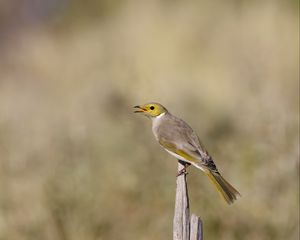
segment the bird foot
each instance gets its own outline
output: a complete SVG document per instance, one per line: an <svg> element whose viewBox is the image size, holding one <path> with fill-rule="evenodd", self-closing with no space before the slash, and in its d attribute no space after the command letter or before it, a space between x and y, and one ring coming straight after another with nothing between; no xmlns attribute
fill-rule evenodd
<svg viewBox="0 0 300 240"><path fill-rule="evenodd" d="M181 176L183 174L187 175L188 173L186 167L185 167L179 171L176 176L177 177Z"/></svg>

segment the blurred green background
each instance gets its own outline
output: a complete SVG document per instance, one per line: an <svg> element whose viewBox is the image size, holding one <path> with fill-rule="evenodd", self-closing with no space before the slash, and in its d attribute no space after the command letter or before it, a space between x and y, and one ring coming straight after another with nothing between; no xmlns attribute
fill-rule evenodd
<svg viewBox="0 0 300 240"><path fill-rule="evenodd" d="M0 1L0 240L48 240L138 239L142 240L171 239L175 192L176 160L161 149L152 136L150 120L133 114L132 106L150 101L161 102L174 114L184 119L196 130L224 176L241 192L242 198L230 207L225 204L205 176L196 169L190 168L188 178L191 210L204 220L204 239L242 240L299 239L299 199L298 76L298 1L281 1L203 0L199 1L91 0L85 1L71 0Z"/></svg>

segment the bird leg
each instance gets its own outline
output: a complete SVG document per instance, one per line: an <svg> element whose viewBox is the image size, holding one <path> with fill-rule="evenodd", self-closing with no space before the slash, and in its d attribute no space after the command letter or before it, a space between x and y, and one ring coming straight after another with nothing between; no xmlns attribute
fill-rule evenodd
<svg viewBox="0 0 300 240"><path fill-rule="evenodd" d="M186 169L192 164L183 161L181 160L177 160L183 165L185 166L177 173L176 177L178 177L182 175L183 174L188 174L187 170Z"/></svg>

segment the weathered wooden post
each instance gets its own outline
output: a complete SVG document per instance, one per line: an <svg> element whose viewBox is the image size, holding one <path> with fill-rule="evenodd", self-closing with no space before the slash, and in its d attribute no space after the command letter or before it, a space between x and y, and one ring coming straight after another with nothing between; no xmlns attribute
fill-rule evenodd
<svg viewBox="0 0 300 240"><path fill-rule="evenodd" d="M192 214L190 224L190 240L203 240L203 233L202 222L200 218L194 214Z"/></svg>
<svg viewBox="0 0 300 240"><path fill-rule="evenodd" d="M173 240L203 240L202 223L201 219L194 214L193 213L190 219L189 202L188 191L186 178L186 174L181 174L183 175L178 176L176 180L176 189L175 210L173 224ZM178 161L178 172L182 170L185 166L183 162Z"/></svg>

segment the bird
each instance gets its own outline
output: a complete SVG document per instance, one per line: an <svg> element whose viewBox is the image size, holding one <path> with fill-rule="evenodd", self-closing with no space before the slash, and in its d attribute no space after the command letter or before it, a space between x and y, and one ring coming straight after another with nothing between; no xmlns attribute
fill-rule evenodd
<svg viewBox="0 0 300 240"><path fill-rule="evenodd" d="M157 141L165 150L179 161L185 163L184 168L176 175L186 174L186 168L191 165L203 171L208 177L225 201L229 204L231 204L241 196L239 192L228 182L223 177L220 173L212 158L204 147L195 131L183 120L171 114L161 103L151 102L145 104L134 106L135 110L134 113L140 113L152 120L152 131Z"/></svg>

